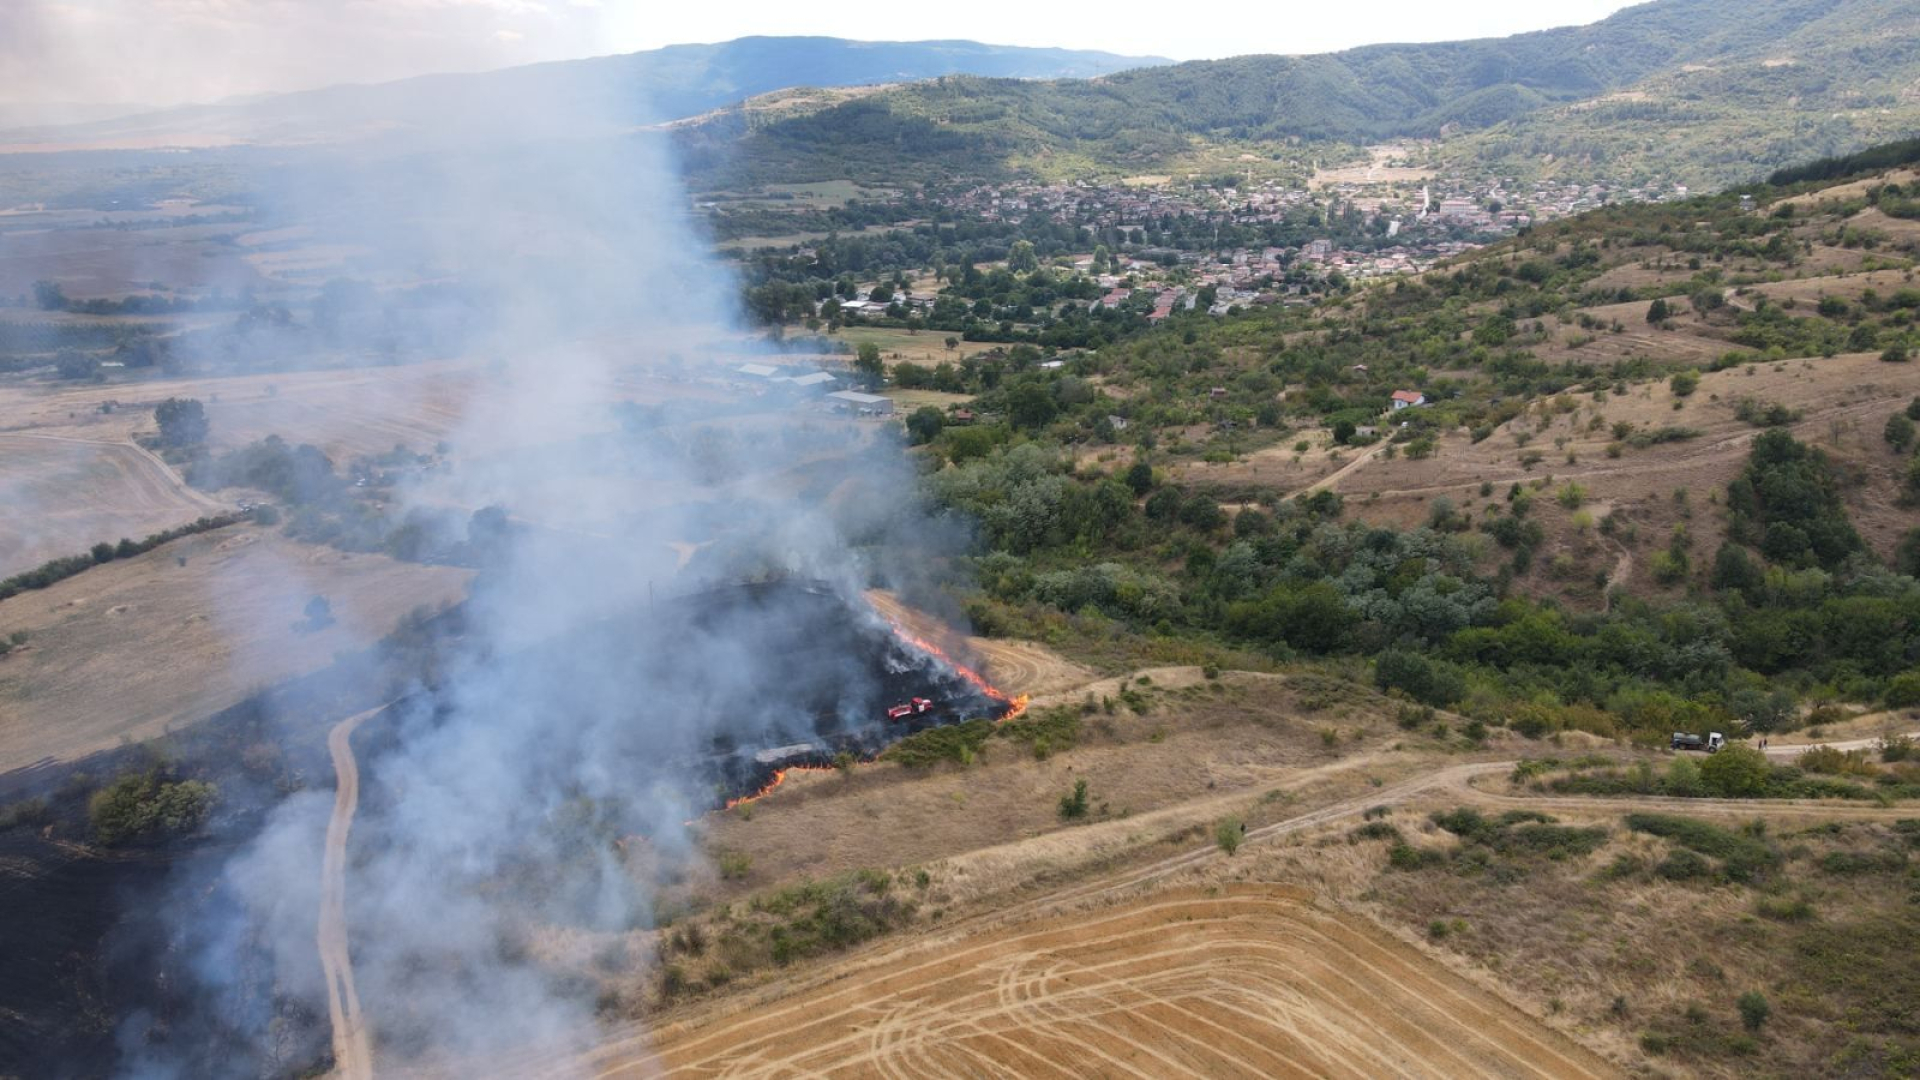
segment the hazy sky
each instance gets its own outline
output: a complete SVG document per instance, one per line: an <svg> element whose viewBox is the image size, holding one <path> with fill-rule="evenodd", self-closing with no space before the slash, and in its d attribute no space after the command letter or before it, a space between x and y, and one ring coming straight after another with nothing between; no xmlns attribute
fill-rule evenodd
<svg viewBox="0 0 1920 1080"><path fill-rule="evenodd" d="M1033 3L1029 0L974 0L961 4L774 3L752 0L708 4L626 0L0 0L0 102L180 102L349 82L377 81L436 71L477 70L538 61L633 51L675 43L721 41L747 35L817 34L875 40L966 38L1000 44L1061 46L1187 59L1264 52L1318 52L1383 41L1452 40L1589 22L1628 5L1618 0L1451 0L1374 0L1363 5L1288 2L1190 7L1123 0L1098 5Z"/></svg>

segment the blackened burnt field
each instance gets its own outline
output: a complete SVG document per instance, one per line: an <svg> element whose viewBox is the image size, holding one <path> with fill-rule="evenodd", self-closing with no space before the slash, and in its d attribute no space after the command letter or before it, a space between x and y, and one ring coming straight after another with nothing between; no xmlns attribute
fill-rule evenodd
<svg viewBox="0 0 1920 1080"><path fill-rule="evenodd" d="M493 725L534 724L540 738L507 752L540 756L516 771L545 790L516 792L500 802L563 805L584 788L610 804L612 833L672 847L681 820L766 786L783 768L875 753L906 734L939 724L1006 714L1009 703L900 634L856 594L815 583L780 581L720 587L658 601L505 654L450 664L362 728L353 740L363 776L352 869L410 832L404 789L418 782L419 746L448 739L490 750ZM288 969L275 969L266 942L233 905L228 857L252 844L276 805L290 797L310 801L309 851L283 852L289 874L319 881L320 837L333 781L322 744L328 725L368 705L367 696L426 675L339 666L303 680L298 694L275 690L170 741L161 775L210 781L221 791L214 813L201 832L100 846L85 824L85 792L120 772L153 768L154 755L136 747L57 769L33 782L50 800L44 817L0 828L0 931L8 956L0 999L0 1075L97 1076L116 1074L150 1052L170 1050L216 1074L260 1074L322 1066L328 1060L326 1007L304 937L312 915L289 916L300 929ZM208 927L232 923L239 931L220 955L231 982L218 996L194 985ZM556 846L530 835L523 858L557 881ZM441 647L459 655L464 634L458 614L434 622ZM382 939L379 912L357 910L357 938ZM926 710L889 720L888 709L921 698ZM396 1014L382 1036L405 1042L409 1026ZM568 923L568 902L533 904ZM533 902L507 890L494 894L509 908ZM583 763L603 773L598 783L582 783Z"/></svg>
<svg viewBox="0 0 1920 1080"><path fill-rule="evenodd" d="M518 655L492 676L515 688L512 699L538 701L556 729L588 727L613 759L599 759L649 782L665 776L688 786L695 810L762 789L778 770L801 764L827 764L842 752L869 758L900 737L937 725L1006 714L1010 703L986 684L902 634L858 597L817 582L781 580L712 588L646 605ZM381 743L368 740L369 767L377 779L382 764Z"/></svg>

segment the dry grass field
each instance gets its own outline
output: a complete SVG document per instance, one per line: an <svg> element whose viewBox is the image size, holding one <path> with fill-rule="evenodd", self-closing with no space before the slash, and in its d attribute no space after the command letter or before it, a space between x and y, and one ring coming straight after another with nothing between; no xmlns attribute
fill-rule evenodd
<svg viewBox="0 0 1920 1080"><path fill-rule="evenodd" d="M914 334L902 329L867 327L849 327L841 330L836 336L856 348L862 343L870 341L878 345L887 364L902 362L931 367L943 362L959 363L963 359L1004 346L986 342L959 341L951 351L945 347L945 339L959 335L927 329Z"/></svg>
<svg viewBox="0 0 1920 1080"><path fill-rule="evenodd" d="M1414 148L1395 145L1378 145L1367 148L1368 161L1332 168L1316 168L1311 180L1311 187L1322 188L1344 185L1401 184L1416 184L1433 178L1439 174L1432 167L1393 165L1394 160L1406 160L1416 152Z"/></svg>
<svg viewBox="0 0 1920 1080"><path fill-rule="evenodd" d="M363 648L385 634L410 610L457 601L464 595L468 571L400 563L379 555L347 553L299 544L253 526L235 526L176 541L141 556L100 566L43 590L26 592L0 603L0 630L28 633L28 644L0 659L0 772L31 764L45 757L70 758L129 739L143 740L238 702L249 692L326 666L339 651ZM309 626L302 609L314 594L329 598L335 622L318 628Z"/></svg>
<svg viewBox="0 0 1920 1080"><path fill-rule="evenodd" d="M1135 690L1147 703L1144 716L1126 708L1087 717L1085 744L1068 754L1039 758L1020 742L991 740L971 768L919 770L884 762L860 766L845 776L831 770L798 773L748 810L711 815L700 823L710 850L753 852L752 869L722 887L721 896L740 895L808 875L843 873L865 866L931 864L977 849L1023 844L1022 873L1048 863L1058 870L1128 838L1178 832L1226 815L1246 815L1302 797L1287 790L1308 771L1342 761L1344 768L1317 780L1356 794L1375 776L1397 775L1392 755L1379 756L1394 730L1384 702L1367 694L1325 710L1301 708L1302 691L1273 676L1231 673L1209 682L1195 669L1153 669ZM1080 779L1088 782L1092 836L1055 847L1044 839L1060 826L1056 801ZM980 863L968 870L964 891L970 894L1017 888L1021 879ZM1040 699L1040 704L1080 700L1085 690ZM1114 680L1092 685L1103 696L1113 697ZM1330 746L1321 731L1336 733Z"/></svg>
<svg viewBox="0 0 1920 1080"><path fill-rule="evenodd" d="M243 250L221 240L239 228L232 225L187 225L139 230L100 229L16 230L0 235L0 295L28 295L35 281L51 280L61 284L70 296L117 296L146 291L155 280L176 288L218 287L230 290L271 287L273 282L245 259Z"/></svg>
<svg viewBox="0 0 1920 1080"><path fill-rule="evenodd" d="M1876 552L1888 556L1908 525L1894 507L1903 460L1887 448L1880 434L1887 417L1920 394L1920 366L1882 363L1874 353L1801 360L1762 362L1703 374L1694 394L1677 399L1664 382L1637 383L1622 397L1604 388L1541 401L1476 444L1465 431L1446 431L1429 459L1351 450L1330 456L1321 435L1299 463L1290 444L1255 453L1232 463L1183 465L1183 480L1239 491L1267 490L1290 496L1325 482L1345 498L1349 513L1363 520L1405 526L1424 521L1439 496L1476 518L1489 504L1504 504L1514 484L1535 493L1533 518L1546 528L1550 542L1541 555L1567 554L1581 563L1582 579L1601 569L1624 570L1610 583L1643 591L1654 586L1628 548L1650 551L1665 544L1673 526L1685 522L1700 558L1712 554L1724 530L1723 512L1711 502L1744 465L1752 439L1763 430L1735 416L1742 399L1785 406L1800 413L1789 428L1795 437L1825 451L1852 479L1845 492L1853 521ZM1643 433L1669 427L1691 429L1696 437L1639 448L1624 445L1611 457L1616 422ZM1592 526L1611 512L1635 527L1634 541L1598 535ZM1570 482L1583 491L1577 507L1557 500Z"/></svg>
<svg viewBox="0 0 1920 1080"><path fill-rule="evenodd" d="M128 443L78 441L70 438L0 433L0 504L9 511L0 521L0 578L36 566L52 558L76 554L101 541L115 542L122 537L138 538L191 521L225 504L186 488L163 462Z"/></svg>

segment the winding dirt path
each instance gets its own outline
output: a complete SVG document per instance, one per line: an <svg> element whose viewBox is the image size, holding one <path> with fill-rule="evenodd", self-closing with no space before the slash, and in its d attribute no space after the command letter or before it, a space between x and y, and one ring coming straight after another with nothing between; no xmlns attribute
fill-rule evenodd
<svg viewBox="0 0 1920 1080"><path fill-rule="evenodd" d="M1383 438L1336 471L1304 488L1297 494L1310 496L1324 490L1331 490L1334 485L1359 469L1390 445L1387 439Z"/></svg>
<svg viewBox="0 0 1920 1080"><path fill-rule="evenodd" d="M328 732L328 746L337 777L335 804L328 827L322 865L322 894L317 930L317 946L327 985L329 1012L332 1026L335 1075L346 1080L371 1080L373 1073L371 1045L354 982L345 909L346 848L358 800L358 771L350 740L356 727L388 706L383 705L343 720Z"/></svg>

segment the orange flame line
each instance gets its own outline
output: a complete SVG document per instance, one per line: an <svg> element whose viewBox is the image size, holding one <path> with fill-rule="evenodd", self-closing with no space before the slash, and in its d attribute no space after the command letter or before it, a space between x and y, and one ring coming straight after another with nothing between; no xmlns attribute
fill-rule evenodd
<svg viewBox="0 0 1920 1080"><path fill-rule="evenodd" d="M991 684L982 676L970 668L956 661L937 645L910 633L897 621L888 618L888 622L895 635L908 644L940 660L989 697L1008 706L1008 711L1000 717L1000 721L1012 719L1025 712L1029 700L1028 695L1010 696Z"/></svg>
<svg viewBox="0 0 1920 1080"><path fill-rule="evenodd" d="M1006 705L1008 710L995 721L1004 722L1022 715L1029 705L1029 695L1010 696L993 685L972 669L956 661L937 645L911 634L897 621L886 619L895 635L911 646L940 660L987 696ZM724 805L727 810L759 800L784 783L792 772L834 772L833 766L796 765L775 771L770 781L756 792L727 800Z"/></svg>

